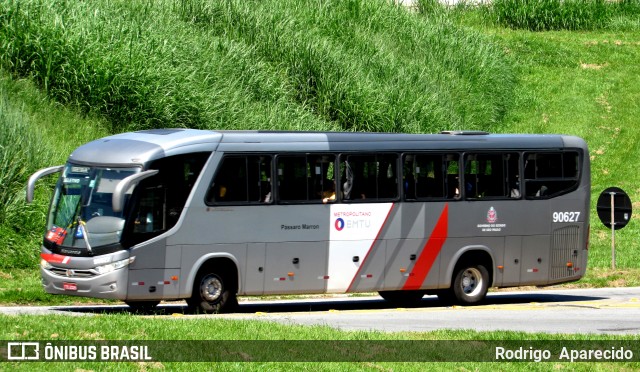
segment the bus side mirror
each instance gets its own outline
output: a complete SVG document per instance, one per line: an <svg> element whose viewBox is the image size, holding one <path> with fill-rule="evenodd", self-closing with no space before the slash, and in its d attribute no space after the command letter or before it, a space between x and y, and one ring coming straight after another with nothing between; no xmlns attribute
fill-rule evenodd
<svg viewBox="0 0 640 372"><path fill-rule="evenodd" d="M157 170L148 170L140 173L134 174L123 179L117 184L114 190L112 197L112 208L114 213L122 212L124 208L125 199L125 195L128 189L133 185L145 179L155 175L160 171Z"/></svg>
<svg viewBox="0 0 640 372"><path fill-rule="evenodd" d="M39 170L29 177L27 185L26 196L26 202L30 204L33 200L34 195L35 185L38 180L43 177L51 174L60 172L64 169L63 165L59 166L51 167Z"/></svg>

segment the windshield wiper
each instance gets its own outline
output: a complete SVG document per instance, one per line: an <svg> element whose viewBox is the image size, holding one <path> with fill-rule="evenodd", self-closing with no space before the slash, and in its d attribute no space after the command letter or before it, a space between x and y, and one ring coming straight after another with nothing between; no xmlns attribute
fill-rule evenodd
<svg viewBox="0 0 640 372"><path fill-rule="evenodd" d="M80 216L78 216L77 219L78 224L78 228L82 228L82 237L86 244L87 250L89 253L93 253L89 241L89 236L88 238L89 233L86 227L86 222L82 221Z"/></svg>

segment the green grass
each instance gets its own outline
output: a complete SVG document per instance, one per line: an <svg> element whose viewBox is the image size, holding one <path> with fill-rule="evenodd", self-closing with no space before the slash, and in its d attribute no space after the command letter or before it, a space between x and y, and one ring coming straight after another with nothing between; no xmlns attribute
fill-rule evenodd
<svg viewBox="0 0 640 372"><path fill-rule="evenodd" d="M640 269L615 269L599 267L590 267L587 272L587 274L584 278L577 282L566 285L573 287L586 287L590 288L607 287L635 287L640 286Z"/></svg>
<svg viewBox="0 0 640 372"><path fill-rule="evenodd" d="M533 31L564 30L593 30L609 28L617 28L626 23L622 20L633 20L640 11L640 4L635 0L610 1L604 0L494 0L488 13L500 24L515 29L525 29ZM633 27L633 23L637 25L637 21L626 25Z"/></svg>
<svg viewBox="0 0 640 372"><path fill-rule="evenodd" d="M27 178L40 167L45 167L44 160L53 157L51 148L41 145L46 142L37 132L30 130L30 118L23 110L24 106L16 102L9 102L9 96L4 87L0 86L0 141L0 202L0 234L5 242L0 249L0 253L6 261L17 267L26 267L32 265L34 261L32 245L34 240L41 235L42 222L47 205L44 198L38 198L36 203L26 206L23 190Z"/></svg>
<svg viewBox="0 0 640 372"><path fill-rule="evenodd" d="M12 80L0 68L0 234L4 242L0 247L0 254L3 258L0 267L22 268L33 267L39 262L38 240L42 239L42 228L49 202L54 181L50 179L39 183L36 189L35 202L29 206L25 202L25 188L28 177L39 168L62 164L77 145L108 134L104 122L99 120L89 120L51 101L37 89L30 80Z"/></svg>
<svg viewBox="0 0 640 372"><path fill-rule="evenodd" d="M498 124L508 108L513 87L513 75L500 50L478 33L458 27L442 19L422 19L384 1L352 0L320 3L292 0L207 2L202 0L124 1L63 2L49 0L5 1L0 7L0 65L15 76L31 78L56 101L107 117L114 131L167 126L226 129L232 128L348 130L419 132L458 128L479 129Z"/></svg>

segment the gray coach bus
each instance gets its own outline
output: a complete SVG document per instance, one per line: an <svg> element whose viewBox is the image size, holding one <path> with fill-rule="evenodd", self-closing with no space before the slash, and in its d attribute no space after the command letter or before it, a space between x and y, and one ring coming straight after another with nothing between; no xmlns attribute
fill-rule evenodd
<svg viewBox="0 0 640 372"><path fill-rule="evenodd" d="M207 131L184 129L159 129L120 134L93 141L74 150L65 165L40 170L29 179L26 199L31 202L36 181L45 175L60 173L51 204L41 251L41 271L44 290L49 293L124 300L131 307L153 307L163 300L185 299L198 312L231 311L237 303L236 295L377 292L386 300L402 304L414 303L426 295L435 295L446 301L472 305L482 300L490 287L544 285L579 280L586 272L589 226L590 166L587 146L581 138L559 135L500 135L481 132L445 132L438 134L228 131Z"/></svg>

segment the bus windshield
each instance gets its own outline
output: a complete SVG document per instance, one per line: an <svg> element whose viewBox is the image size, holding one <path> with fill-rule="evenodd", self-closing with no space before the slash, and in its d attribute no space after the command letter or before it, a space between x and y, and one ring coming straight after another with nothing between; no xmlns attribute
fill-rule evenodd
<svg viewBox="0 0 640 372"><path fill-rule="evenodd" d="M117 184L123 179L140 171L138 167L122 168L84 166L67 163L62 175L57 183L47 222L47 232L45 236L45 240L55 245L78 248L87 248L119 243L124 225L123 212L114 213L112 206L112 195ZM127 190L127 197L131 194L132 190Z"/></svg>

